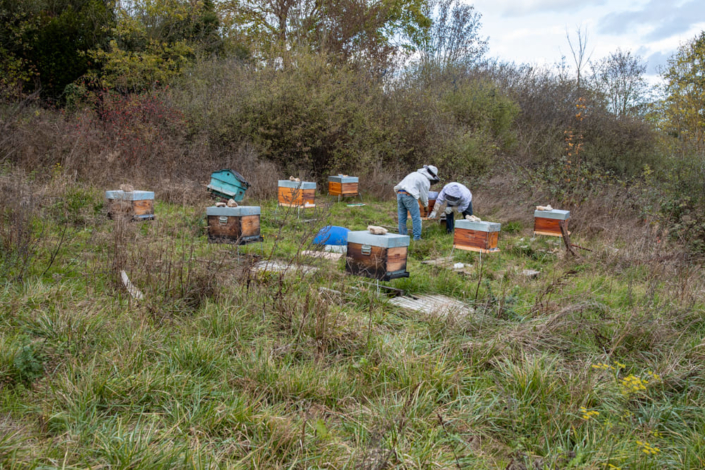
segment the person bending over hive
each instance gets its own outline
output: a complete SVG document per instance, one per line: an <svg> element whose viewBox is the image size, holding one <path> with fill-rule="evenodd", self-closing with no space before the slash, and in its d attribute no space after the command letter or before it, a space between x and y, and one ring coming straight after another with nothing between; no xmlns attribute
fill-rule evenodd
<svg viewBox="0 0 705 470"><path fill-rule="evenodd" d="M472 200L472 194L466 186L456 182L452 182L444 186L437 198L433 212L429 216L430 219L436 218L438 209L445 203L446 205L445 211L446 215L446 227L447 233L454 233L455 212L460 213L465 218L469 218L473 215Z"/></svg>

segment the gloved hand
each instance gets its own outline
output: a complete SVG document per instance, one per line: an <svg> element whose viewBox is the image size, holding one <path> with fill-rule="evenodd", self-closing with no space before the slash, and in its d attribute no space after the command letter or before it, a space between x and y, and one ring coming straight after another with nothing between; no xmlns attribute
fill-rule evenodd
<svg viewBox="0 0 705 470"><path fill-rule="evenodd" d="M445 213L448 215L452 213L453 212L453 208L449 206L447 208L446 206Z"/></svg>
<svg viewBox="0 0 705 470"><path fill-rule="evenodd" d="M437 213L435 209L429 214L428 218L431 219L435 219L437 215Z"/></svg>

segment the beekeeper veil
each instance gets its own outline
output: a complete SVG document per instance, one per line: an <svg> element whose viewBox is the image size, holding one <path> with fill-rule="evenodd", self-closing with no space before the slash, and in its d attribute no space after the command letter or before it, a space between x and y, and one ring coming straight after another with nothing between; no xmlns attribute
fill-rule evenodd
<svg viewBox="0 0 705 470"><path fill-rule="evenodd" d="M453 207L459 205L461 198L462 194L460 188L456 185L449 185L445 190L445 196L448 206Z"/></svg>
<svg viewBox="0 0 705 470"><path fill-rule="evenodd" d="M438 171L436 166L430 165L424 165L423 169L416 170L425 175L430 181L432 185L437 183L440 181L438 177Z"/></svg>

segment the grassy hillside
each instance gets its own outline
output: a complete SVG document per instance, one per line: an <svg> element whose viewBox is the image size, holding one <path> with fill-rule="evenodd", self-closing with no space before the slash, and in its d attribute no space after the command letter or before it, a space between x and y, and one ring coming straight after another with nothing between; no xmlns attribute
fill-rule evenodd
<svg viewBox="0 0 705 470"><path fill-rule="evenodd" d="M451 254L451 240L434 222L425 224L423 240L410 246L410 278L386 283L411 294L438 293L463 301L476 308L472 315L428 315L396 308L365 279L345 275L343 264L299 257L319 227L331 223L361 230L371 223L395 227L395 203L372 200L359 209L336 203L320 211L316 222L307 222L262 200L264 255L293 264L287 275L251 273L260 246L235 247L208 244L204 231L205 198L196 205L156 203L157 221L124 225L104 217L101 191L71 184L55 199L49 189L42 199L4 199L3 210L28 215L3 226L3 284L0 296L0 458L3 468L604 468L702 468L705 464L705 397L703 393L703 271L644 227L627 238L613 226L598 232L575 219L573 242L590 249L574 260L555 239L531 238L531 204L495 205L487 194L476 193L476 214L504 223L499 255L483 256L455 251L455 260L470 265L467 276L424 264L420 261ZM116 276L122 268L147 297L141 301L131 300ZM319 267L317 272L303 275L292 268L298 263ZM521 275L524 268L541 271L537 280Z"/></svg>

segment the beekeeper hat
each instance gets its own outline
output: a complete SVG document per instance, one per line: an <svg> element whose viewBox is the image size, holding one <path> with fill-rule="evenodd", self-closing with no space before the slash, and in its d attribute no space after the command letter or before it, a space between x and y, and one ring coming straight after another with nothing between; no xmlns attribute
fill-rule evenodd
<svg viewBox="0 0 705 470"><path fill-rule="evenodd" d="M448 184L444 189L446 196L446 200L449 206L456 206L460 201L462 194L458 185L452 184Z"/></svg>
<svg viewBox="0 0 705 470"><path fill-rule="evenodd" d="M424 169L426 169L432 177L434 179L438 179L438 168L432 165L424 165Z"/></svg>

